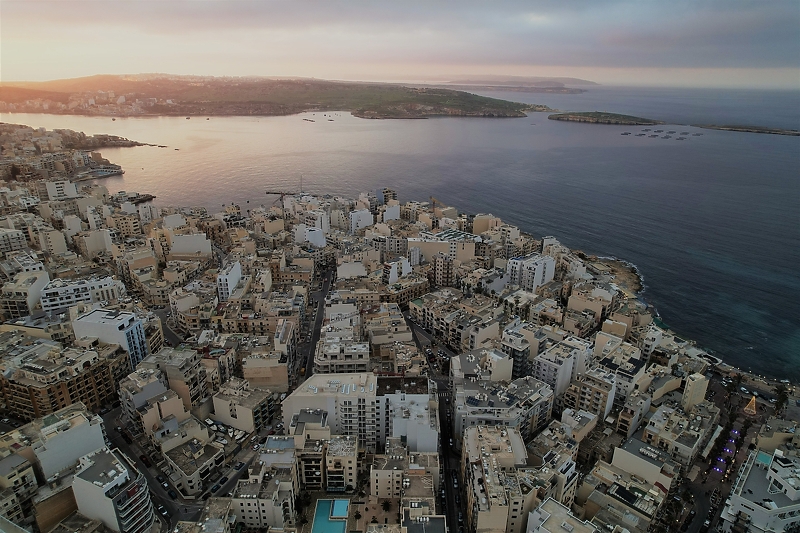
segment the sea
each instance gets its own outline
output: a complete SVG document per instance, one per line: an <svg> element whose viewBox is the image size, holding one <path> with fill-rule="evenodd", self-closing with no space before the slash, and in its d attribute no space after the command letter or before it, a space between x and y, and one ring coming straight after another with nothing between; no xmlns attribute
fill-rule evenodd
<svg viewBox="0 0 800 533"><path fill-rule="evenodd" d="M546 113L531 113L527 118L435 118L424 120L369 120L354 118L348 112L316 113L277 117L185 117L116 118L31 114L2 114L0 121L49 128L67 128L89 134L106 133L167 147L103 148L102 155L125 169L125 175L102 180L109 190L155 194L157 205L202 205L214 212L233 202L245 209L274 203L277 197L264 194L269 190L349 195L390 186L398 191L401 201L434 199L468 213L491 213L535 236L555 236L565 245L592 254L620 258L637 266L646 284L642 296L673 331L738 368L766 376L800 380L800 137L699 129L691 124L728 124L800 129L800 91L777 91L610 87L600 86L581 94L548 94L509 92L480 92L486 96L546 105L564 111L609 111L667 121L660 134L642 131L646 128L549 121Z"/></svg>

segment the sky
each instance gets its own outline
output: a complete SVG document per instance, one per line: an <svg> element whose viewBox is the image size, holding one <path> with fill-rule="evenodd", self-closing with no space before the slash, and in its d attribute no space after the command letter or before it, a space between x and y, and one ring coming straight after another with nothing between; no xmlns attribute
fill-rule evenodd
<svg viewBox="0 0 800 533"><path fill-rule="evenodd" d="M789 88L800 89L800 1L700 0L647 0L459 1L413 0L371 1L115 0L0 0L0 81L36 81L104 74L158 73L225 76L291 76L346 80L425 82L446 81L459 76L503 75L577 77L608 85Z"/></svg>

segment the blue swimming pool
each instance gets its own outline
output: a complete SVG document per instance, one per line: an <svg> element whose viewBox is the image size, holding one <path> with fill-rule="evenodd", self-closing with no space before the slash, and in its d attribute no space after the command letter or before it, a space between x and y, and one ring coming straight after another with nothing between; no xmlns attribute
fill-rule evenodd
<svg viewBox="0 0 800 533"><path fill-rule="evenodd" d="M317 501L312 526L312 533L344 533L346 530L349 502L348 500L334 500L322 499Z"/></svg>

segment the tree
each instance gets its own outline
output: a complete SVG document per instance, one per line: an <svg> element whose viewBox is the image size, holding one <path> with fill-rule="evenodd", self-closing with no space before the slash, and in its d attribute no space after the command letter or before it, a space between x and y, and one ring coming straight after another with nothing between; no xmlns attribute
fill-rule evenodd
<svg viewBox="0 0 800 533"><path fill-rule="evenodd" d="M387 500L383 500L381 505L384 512L388 512L390 511L392 506L391 501Z"/></svg>
<svg viewBox="0 0 800 533"><path fill-rule="evenodd" d="M354 514L354 519L355 517L356 521L360 520L362 517L360 511L356 510Z"/></svg>
<svg viewBox="0 0 800 533"><path fill-rule="evenodd" d="M787 387L783 384L778 384L774 389L776 395L775 412L778 413L785 407L788 402L788 391Z"/></svg>

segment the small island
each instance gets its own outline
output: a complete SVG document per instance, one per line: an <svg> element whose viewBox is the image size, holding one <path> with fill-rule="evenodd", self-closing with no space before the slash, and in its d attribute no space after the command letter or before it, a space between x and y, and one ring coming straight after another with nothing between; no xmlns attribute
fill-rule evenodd
<svg viewBox="0 0 800 533"><path fill-rule="evenodd" d="M792 136L800 136L800 131L796 130L763 127L757 126L725 125L694 125L694 127L725 131L731 131L768 134Z"/></svg>
<svg viewBox="0 0 800 533"><path fill-rule="evenodd" d="M553 120L579 122L618 125L654 125L663 124L663 122L650 119L620 114L594 111L596 112L581 112L565 113L549 115L548 119Z"/></svg>

